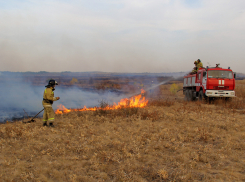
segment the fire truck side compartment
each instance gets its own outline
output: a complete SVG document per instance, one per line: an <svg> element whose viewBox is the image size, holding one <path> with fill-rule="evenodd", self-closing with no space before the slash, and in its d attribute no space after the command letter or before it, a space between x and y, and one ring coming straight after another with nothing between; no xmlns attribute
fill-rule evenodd
<svg viewBox="0 0 245 182"><path fill-rule="evenodd" d="M196 77L195 76L191 76L193 77L184 78L184 87L191 87L195 86Z"/></svg>
<svg viewBox="0 0 245 182"><path fill-rule="evenodd" d="M190 86L195 86L196 77L192 77L192 85Z"/></svg>

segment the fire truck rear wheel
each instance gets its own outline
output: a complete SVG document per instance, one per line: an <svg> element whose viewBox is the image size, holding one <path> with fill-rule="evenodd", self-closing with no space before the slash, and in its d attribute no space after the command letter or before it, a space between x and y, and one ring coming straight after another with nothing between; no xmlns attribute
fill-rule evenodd
<svg viewBox="0 0 245 182"><path fill-rule="evenodd" d="M188 101L188 97L187 93L188 95L188 90L185 90L184 93L185 97L184 98L185 101Z"/></svg>
<svg viewBox="0 0 245 182"><path fill-rule="evenodd" d="M196 97L194 93L197 93L191 90L190 95L191 93L191 101L195 101L196 99Z"/></svg>
<svg viewBox="0 0 245 182"><path fill-rule="evenodd" d="M189 90L186 90L185 93L186 101L190 101L190 97Z"/></svg>
<svg viewBox="0 0 245 182"><path fill-rule="evenodd" d="M186 98L188 102L189 100L190 102L191 98L190 90L186 90Z"/></svg>
<svg viewBox="0 0 245 182"><path fill-rule="evenodd" d="M201 89L198 95L198 97L199 101L203 101L204 99L204 95L202 90Z"/></svg>
<svg viewBox="0 0 245 182"><path fill-rule="evenodd" d="M186 101L190 101L189 90L186 90L185 93L185 99Z"/></svg>
<svg viewBox="0 0 245 182"><path fill-rule="evenodd" d="M193 97L192 90L189 90L189 101L193 101Z"/></svg>

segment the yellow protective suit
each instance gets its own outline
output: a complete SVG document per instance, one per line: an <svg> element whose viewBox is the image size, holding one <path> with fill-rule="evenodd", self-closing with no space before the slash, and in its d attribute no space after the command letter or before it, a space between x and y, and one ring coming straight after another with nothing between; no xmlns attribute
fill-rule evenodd
<svg viewBox="0 0 245 182"><path fill-rule="evenodd" d="M42 103L44 108L43 120L43 124L46 125L47 125L54 122L55 116L55 115L54 111L52 107L53 101L59 100L54 96L53 88L51 87L48 88L46 88L43 95L43 99Z"/></svg>
<svg viewBox="0 0 245 182"><path fill-rule="evenodd" d="M204 67L203 66L202 62L197 62L197 72L200 68Z"/></svg>

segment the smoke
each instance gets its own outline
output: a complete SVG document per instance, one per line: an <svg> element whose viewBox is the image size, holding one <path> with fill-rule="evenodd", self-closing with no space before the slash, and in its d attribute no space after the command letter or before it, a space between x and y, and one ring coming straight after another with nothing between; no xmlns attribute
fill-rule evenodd
<svg viewBox="0 0 245 182"><path fill-rule="evenodd" d="M127 95L115 93L110 91L102 92L91 92L85 91L76 87L68 88L59 88L58 85L55 91L55 96L58 96L62 98L58 101L54 102L53 106L55 106L52 108L57 108L59 104L63 105L67 108L83 108L84 106L88 107L92 107L99 106L100 102L102 100L110 104L116 103L120 101L120 99L127 97L125 96Z"/></svg>
<svg viewBox="0 0 245 182"><path fill-rule="evenodd" d="M42 103L43 95L45 88L44 86L35 86L30 83L23 82L3 81L0 85L1 92L0 97L1 102L0 103L0 122L11 119L13 117L19 118L25 116L23 109L30 115L32 116L39 112L39 111L43 109ZM67 88L61 86L57 86L54 92L56 98L58 96L62 98L58 101L55 101L53 105L53 110L57 109L59 104L63 104L66 108L83 108L84 106L89 107L99 106L101 100L108 102L108 104L118 103L121 99L126 97L125 95L112 92L90 92L82 90L76 87ZM38 116L42 116L42 112L41 114Z"/></svg>
<svg viewBox="0 0 245 182"><path fill-rule="evenodd" d="M170 81L176 79L182 78L185 73L181 73L162 74L156 75L149 74L138 75L136 74L116 75L116 78L121 80L117 82L123 83L124 87L119 90L109 90L101 92L97 90L87 91L75 86L67 87L60 85L57 86L55 92L54 90L55 96L62 98L58 101L55 101L53 105L53 109L56 110L60 104L64 105L68 109L72 108L76 108L91 107L99 106L102 100L106 102L111 105L119 102L123 98L128 98L140 94L141 87L146 91L150 91L157 89L160 85L165 84ZM15 117L19 118L25 115L23 108L29 115L33 116L41 110L43 109L42 103L43 95L45 88L45 84L38 82L38 79L46 80L44 75L39 79L36 74L29 73L29 75L24 77L25 74L21 73L7 73L3 72L0 76L0 88L1 92L0 97L0 122ZM166 76L166 80L159 81L159 76L164 77ZM33 85L37 83L42 86ZM133 92L132 88L137 88ZM34 82L26 82L31 80ZM38 116L42 116L42 112L41 114Z"/></svg>

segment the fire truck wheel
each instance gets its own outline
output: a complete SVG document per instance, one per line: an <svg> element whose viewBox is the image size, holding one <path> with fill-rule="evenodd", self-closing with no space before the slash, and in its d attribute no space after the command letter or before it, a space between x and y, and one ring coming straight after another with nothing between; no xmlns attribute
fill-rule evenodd
<svg viewBox="0 0 245 182"><path fill-rule="evenodd" d="M194 97L194 92L192 91L190 92L191 96L191 101L195 101L196 99L195 95Z"/></svg>
<svg viewBox="0 0 245 182"><path fill-rule="evenodd" d="M188 90L185 90L184 93L185 97L184 98L185 101L188 101Z"/></svg>
<svg viewBox="0 0 245 182"><path fill-rule="evenodd" d="M199 101L203 101L204 97L203 91L201 89L198 95L198 97Z"/></svg>
<svg viewBox="0 0 245 182"><path fill-rule="evenodd" d="M193 100L192 91L193 90L189 90L189 101L192 101Z"/></svg>
<svg viewBox="0 0 245 182"><path fill-rule="evenodd" d="M186 97L187 101L190 101L191 99L190 90L186 90Z"/></svg>

